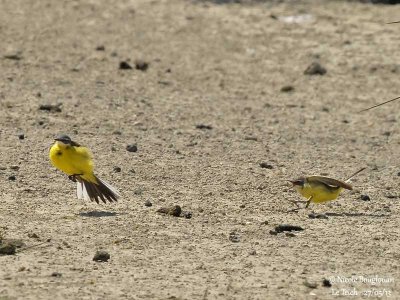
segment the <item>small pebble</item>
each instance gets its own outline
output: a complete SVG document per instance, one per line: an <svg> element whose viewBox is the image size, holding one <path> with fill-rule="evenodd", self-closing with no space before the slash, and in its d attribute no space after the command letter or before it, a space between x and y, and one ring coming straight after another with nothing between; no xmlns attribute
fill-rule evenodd
<svg viewBox="0 0 400 300"><path fill-rule="evenodd" d="M195 127L197 128L195 129L203 129L210 130L214 128L210 125L201 124L197 124Z"/></svg>
<svg viewBox="0 0 400 300"><path fill-rule="evenodd" d="M278 232L274 230L270 230L269 233L272 235L277 235L278 233Z"/></svg>
<svg viewBox="0 0 400 300"><path fill-rule="evenodd" d="M149 65L149 63L145 61L141 60L136 60L135 63L135 67L137 70L146 71L148 69Z"/></svg>
<svg viewBox="0 0 400 300"><path fill-rule="evenodd" d="M288 231L303 231L304 229L302 227L294 225L285 224L281 224L275 227L275 231L279 233L281 232Z"/></svg>
<svg viewBox="0 0 400 300"><path fill-rule="evenodd" d="M151 207L152 206L152 202L150 200L146 200L144 204L146 207Z"/></svg>
<svg viewBox="0 0 400 300"><path fill-rule="evenodd" d="M288 237L295 237L296 235L294 233L290 232L286 232L285 235Z"/></svg>
<svg viewBox="0 0 400 300"><path fill-rule="evenodd" d="M113 169L113 171L117 173L121 172L121 168L117 166L116 165Z"/></svg>
<svg viewBox="0 0 400 300"><path fill-rule="evenodd" d="M137 152L138 150L137 145L133 144L128 145L126 146L126 150L129 152Z"/></svg>
<svg viewBox="0 0 400 300"><path fill-rule="evenodd" d="M324 112L328 112L331 110L327 107L322 107L322 111Z"/></svg>
<svg viewBox="0 0 400 300"><path fill-rule="evenodd" d="M17 135L20 140L24 140L25 139L25 135L22 133L21 133Z"/></svg>
<svg viewBox="0 0 400 300"><path fill-rule="evenodd" d="M39 236L35 233L28 233L28 237L31 238L39 239Z"/></svg>
<svg viewBox="0 0 400 300"><path fill-rule="evenodd" d="M16 252L16 246L14 244L10 243L0 244L0 255L14 255Z"/></svg>
<svg viewBox="0 0 400 300"><path fill-rule="evenodd" d="M262 162L259 164L261 168L272 169L274 168L272 165L266 162Z"/></svg>
<svg viewBox="0 0 400 300"><path fill-rule="evenodd" d="M192 212L184 212L182 213L184 218L189 219L193 218L192 217Z"/></svg>
<svg viewBox="0 0 400 300"><path fill-rule="evenodd" d="M19 53L7 54L3 56L5 59L16 60L21 60L22 58L21 54L18 52Z"/></svg>
<svg viewBox="0 0 400 300"><path fill-rule="evenodd" d="M173 205L175 206L167 207L163 207L157 210L158 213L166 214L171 215L177 217L179 217L180 216L182 211L180 206L178 205Z"/></svg>
<svg viewBox="0 0 400 300"><path fill-rule="evenodd" d="M61 109L62 103L57 103L59 104L42 104L39 106L39 110L49 111L50 112L60 112L63 110Z"/></svg>
<svg viewBox="0 0 400 300"><path fill-rule="evenodd" d="M323 75L327 73L327 70L317 62L314 62L310 64L304 72L305 75Z"/></svg>
<svg viewBox="0 0 400 300"><path fill-rule="evenodd" d="M281 89L281 92L290 92L294 91L294 87L290 85L285 85L287 86L283 86Z"/></svg>
<svg viewBox="0 0 400 300"><path fill-rule="evenodd" d="M136 189L132 192L136 195L142 195L144 190L143 189L139 187L139 188Z"/></svg>
<svg viewBox="0 0 400 300"><path fill-rule="evenodd" d="M100 45L96 47L96 51L105 51L105 46L104 45Z"/></svg>
<svg viewBox="0 0 400 300"><path fill-rule="evenodd" d="M123 70L127 70L132 69L131 65L127 62L125 61L121 61L119 64L119 69Z"/></svg>
<svg viewBox="0 0 400 300"><path fill-rule="evenodd" d="M13 181L17 180L16 179L16 176L12 175L8 177L8 180Z"/></svg>
<svg viewBox="0 0 400 300"><path fill-rule="evenodd" d="M233 231L233 233L232 231L229 235L229 240L232 242L236 243L240 242L240 240L241 238L239 234Z"/></svg>
<svg viewBox="0 0 400 300"><path fill-rule="evenodd" d="M253 136L247 136L243 139L253 141L258 141L258 138Z"/></svg>
<svg viewBox="0 0 400 300"><path fill-rule="evenodd" d="M15 165L8 167L12 170L18 171L20 168L19 166Z"/></svg>
<svg viewBox="0 0 400 300"><path fill-rule="evenodd" d="M313 289L317 288L318 284L317 286L317 283L305 281L303 284L307 287Z"/></svg>
<svg viewBox="0 0 400 300"><path fill-rule="evenodd" d="M58 272L54 272L50 275L53 277L61 277L62 275L62 274Z"/></svg>
<svg viewBox="0 0 400 300"><path fill-rule="evenodd" d="M370 201L371 200L369 196L365 194L364 194L360 196L360 199L363 201Z"/></svg>
<svg viewBox="0 0 400 300"><path fill-rule="evenodd" d="M330 281L331 280L329 280L325 278L324 278L322 282L322 285L325 287L331 287L332 285Z"/></svg>
<svg viewBox="0 0 400 300"><path fill-rule="evenodd" d="M307 216L311 219L328 219L328 216L324 214L321 214L311 213Z"/></svg>
<svg viewBox="0 0 400 300"><path fill-rule="evenodd" d="M106 262L110 259L110 255L107 251L103 250L98 250L93 258L93 261L102 262Z"/></svg>

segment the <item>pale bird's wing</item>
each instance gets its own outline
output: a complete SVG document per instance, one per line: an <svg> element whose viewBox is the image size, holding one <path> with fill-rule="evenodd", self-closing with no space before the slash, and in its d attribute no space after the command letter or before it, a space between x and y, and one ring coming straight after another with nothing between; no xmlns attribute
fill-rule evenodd
<svg viewBox="0 0 400 300"><path fill-rule="evenodd" d="M352 190L353 188L351 185L342 181L327 177L314 175L315 176L311 176L307 177L307 181L312 182L317 182L315 181L321 182L327 185L335 187L341 187L345 189Z"/></svg>

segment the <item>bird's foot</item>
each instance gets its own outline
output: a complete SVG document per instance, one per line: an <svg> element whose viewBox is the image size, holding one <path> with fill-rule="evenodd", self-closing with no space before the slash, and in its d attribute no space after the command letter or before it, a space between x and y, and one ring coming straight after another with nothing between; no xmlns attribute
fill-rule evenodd
<svg viewBox="0 0 400 300"><path fill-rule="evenodd" d="M74 181L72 182L77 182L76 176L84 175L82 174L72 174L74 175L70 175L68 176L69 180Z"/></svg>
<svg viewBox="0 0 400 300"><path fill-rule="evenodd" d="M296 208L286 211L287 212L297 212L302 209L304 209L308 207L307 202L308 204L308 201L304 201L298 200L299 201L291 200L289 201L293 203L296 205ZM300 207L299 203L306 203L306 206L304 207Z"/></svg>

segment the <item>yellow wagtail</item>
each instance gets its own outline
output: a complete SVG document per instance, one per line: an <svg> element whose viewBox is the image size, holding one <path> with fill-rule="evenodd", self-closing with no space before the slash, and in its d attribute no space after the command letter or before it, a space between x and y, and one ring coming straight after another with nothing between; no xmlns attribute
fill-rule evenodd
<svg viewBox="0 0 400 300"><path fill-rule="evenodd" d="M311 202L316 203L320 203L335 200L339 195L343 189L352 190L353 188L348 182L356 175L365 169L365 167L352 174L345 182L331 178L323 176L313 176L301 177L295 180L289 180L300 194L307 199L305 208L307 208Z"/></svg>
<svg viewBox="0 0 400 300"><path fill-rule="evenodd" d="M94 164L92 159L92 155L89 149L71 140L69 136L63 134L56 137L54 145L51 147L49 155L51 162L55 167L68 175L69 179L77 183L77 193L78 199L82 199L95 201L99 204L99 199L106 203L107 200L111 202L116 201L120 196L116 189L106 182L95 176L93 172Z"/></svg>

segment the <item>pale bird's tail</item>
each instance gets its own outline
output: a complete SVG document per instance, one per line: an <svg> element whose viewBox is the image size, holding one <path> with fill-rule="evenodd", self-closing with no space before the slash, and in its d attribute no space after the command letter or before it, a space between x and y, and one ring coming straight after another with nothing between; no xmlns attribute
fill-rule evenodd
<svg viewBox="0 0 400 300"><path fill-rule="evenodd" d="M351 182L351 179L358 174L366 169L366 167L364 167L354 173L349 177L345 180L346 183Z"/></svg>
<svg viewBox="0 0 400 300"><path fill-rule="evenodd" d="M117 190L105 181L95 176L97 183L90 182L77 175L77 195L78 199L82 199L94 201L98 204L100 199L102 202L107 203L107 201L112 202L116 202L120 195Z"/></svg>

